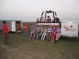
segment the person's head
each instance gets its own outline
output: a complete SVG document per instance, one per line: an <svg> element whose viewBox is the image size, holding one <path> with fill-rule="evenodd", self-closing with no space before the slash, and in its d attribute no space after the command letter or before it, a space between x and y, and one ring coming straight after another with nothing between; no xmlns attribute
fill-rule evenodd
<svg viewBox="0 0 79 59"><path fill-rule="evenodd" d="M3 21L3 24L6 24L6 21Z"/></svg>
<svg viewBox="0 0 79 59"><path fill-rule="evenodd" d="M48 20L50 17L51 16L47 16Z"/></svg>
<svg viewBox="0 0 79 59"><path fill-rule="evenodd" d="M55 25L51 26L54 28L57 26Z"/></svg>
<svg viewBox="0 0 79 59"><path fill-rule="evenodd" d="M55 19L58 20L59 20L59 17L56 16Z"/></svg>
<svg viewBox="0 0 79 59"><path fill-rule="evenodd" d="M36 19L39 20L39 18Z"/></svg>
<svg viewBox="0 0 79 59"><path fill-rule="evenodd" d="M37 18L36 22L39 22L39 18Z"/></svg>
<svg viewBox="0 0 79 59"><path fill-rule="evenodd" d="M59 24L58 26L55 27L59 28Z"/></svg>

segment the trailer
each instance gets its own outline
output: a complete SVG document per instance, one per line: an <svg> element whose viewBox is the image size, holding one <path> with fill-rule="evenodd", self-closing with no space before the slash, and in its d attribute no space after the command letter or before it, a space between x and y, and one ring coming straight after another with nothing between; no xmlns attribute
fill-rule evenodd
<svg viewBox="0 0 79 59"><path fill-rule="evenodd" d="M62 21L61 24L61 34L62 36L73 37L78 37L79 36L78 32L79 34L79 23L75 21Z"/></svg>
<svg viewBox="0 0 79 59"><path fill-rule="evenodd" d="M23 25L21 21L22 20L0 20L0 30L2 30L2 25L3 21L6 21L7 25L8 23L9 31L12 32L21 32L22 26Z"/></svg>

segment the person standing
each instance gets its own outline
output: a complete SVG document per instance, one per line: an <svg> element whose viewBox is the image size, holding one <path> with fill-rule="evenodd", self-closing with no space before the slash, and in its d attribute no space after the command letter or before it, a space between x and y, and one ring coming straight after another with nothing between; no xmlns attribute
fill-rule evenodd
<svg viewBox="0 0 79 59"><path fill-rule="evenodd" d="M28 36L28 25L26 24L24 24L24 35Z"/></svg>
<svg viewBox="0 0 79 59"><path fill-rule="evenodd" d="M36 31L35 29L36 36L35 34L36 37L34 38L39 38L40 27L37 25L36 26Z"/></svg>
<svg viewBox="0 0 79 59"><path fill-rule="evenodd" d="M4 39L4 44L7 45L8 39L8 37L9 29L7 24L6 21L3 21L2 28Z"/></svg>
<svg viewBox="0 0 79 59"><path fill-rule="evenodd" d="M41 37L41 40L45 40L47 34L47 30L48 31L46 27L43 27L43 33Z"/></svg>
<svg viewBox="0 0 79 59"><path fill-rule="evenodd" d="M54 19L54 21L55 23L59 23L60 22L59 17L56 16Z"/></svg>
<svg viewBox="0 0 79 59"><path fill-rule="evenodd" d="M39 34L39 38L41 41L41 37L43 33L43 26L41 24Z"/></svg>
<svg viewBox="0 0 79 59"><path fill-rule="evenodd" d="M30 39L34 38L33 39L36 37L35 36L35 26L33 25L32 24L31 29L29 37L30 35Z"/></svg>
<svg viewBox="0 0 79 59"><path fill-rule="evenodd" d="M51 37L51 42L55 42L56 41L57 29L55 25L52 27L51 35L50 33Z"/></svg>
<svg viewBox="0 0 79 59"><path fill-rule="evenodd" d="M51 19L50 16L47 16L47 23L51 23Z"/></svg>
<svg viewBox="0 0 79 59"><path fill-rule="evenodd" d="M20 24L19 23L15 24L17 25L17 31L18 33L21 32L20 29Z"/></svg>

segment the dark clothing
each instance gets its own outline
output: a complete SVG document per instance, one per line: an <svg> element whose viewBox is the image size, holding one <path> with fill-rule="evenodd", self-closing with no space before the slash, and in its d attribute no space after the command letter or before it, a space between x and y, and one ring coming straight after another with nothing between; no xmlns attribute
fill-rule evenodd
<svg viewBox="0 0 79 59"><path fill-rule="evenodd" d="M51 19L47 19L47 22L50 23L51 21Z"/></svg>
<svg viewBox="0 0 79 59"><path fill-rule="evenodd" d="M59 23L60 21L58 17L57 16L54 20L54 22Z"/></svg>
<svg viewBox="0 0 79 59"><path fill-rule="evenodd" d="M8 41L8 33L3 33L4 39L4 44L7 45Z"/></svg>

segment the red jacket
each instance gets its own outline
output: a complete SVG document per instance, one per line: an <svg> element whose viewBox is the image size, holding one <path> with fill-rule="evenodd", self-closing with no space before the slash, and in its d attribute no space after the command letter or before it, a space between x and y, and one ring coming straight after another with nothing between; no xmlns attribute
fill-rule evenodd
<svg viewBox="0 0 79 59"><path fill-rule="evenodd" d="M25 32L28 28L28 25L26 24L24 24L24 30Z"/></svg>
<svg viewBox="0 0 79 59"><path fill-rule="evenodd" d="M9 31L7 24L3 24L2 27L3 33L8 33Z"/></svg>

